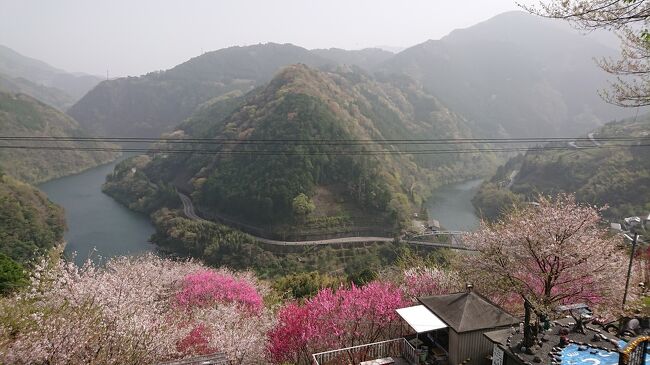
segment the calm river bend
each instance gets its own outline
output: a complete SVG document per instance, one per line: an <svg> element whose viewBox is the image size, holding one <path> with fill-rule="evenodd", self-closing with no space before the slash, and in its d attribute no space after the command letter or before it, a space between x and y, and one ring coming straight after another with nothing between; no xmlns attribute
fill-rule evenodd
<svg viewBox="0 0 650 365"><path fill-rule="evenodd" d="M150 251L155 251L155 246L148 242L149 237L154 233L155 229L147 216L131 211L108 196L101 192L101 188L106 176L112 172L115 165L128 156L124 156L114 162L87 170L81 173L53 180L40 185L39 188L47 194L50 199L64 208L68 230L65 236L67 243L65 250L66 254L76 253L75 263L80 264L90 257L97 262L110 257L137 254Z"/></svg>
<svg viewBox="0 0 650 365"><path fill-rule="evenodd" d="M76 263L81 264L89 257L96 261L112 257L155 251L155 246L147 241L155 230L147 216L131 211L108 196L102 193L101 188L106 176L112 172L115 165L128 156L124 156L115 162L93 168L79 174L65 177L47 182L39 186L51 200L64 207L68 229L65 238L67 242L65 252L69 254L76 252ZM438 220L447 230L472 230L478 226L478 219L471 204L471 200L482 180L473 180L444 186L437 190L427 204L430 217Z"/></svg>
<svg viewBox="0 0 650 365"><path fill-rule="evenodd" d="M450 230L471 231L477 228L480 222L478 217L471 202L477 191L483 179L477 179L468 181L447 185L437 189L427 203L428 213L430 218L438 220L445 229Z"/></svg>

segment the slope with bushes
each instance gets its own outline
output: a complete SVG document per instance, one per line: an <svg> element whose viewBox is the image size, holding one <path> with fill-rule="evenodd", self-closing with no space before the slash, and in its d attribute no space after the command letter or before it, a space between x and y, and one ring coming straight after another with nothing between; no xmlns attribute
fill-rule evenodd
<svg viewBox="0 0 650 365"><path fill-rule="evenodd" d="M4 173L0 169L0 222L0 294L12 290L16 287L26 283L26 275L25 271L32 267L33 261L41 255L46 253L56 245L62 242L65 226L63 209L49 201L45 195L34 187L19 181Z"/></svg>
<svg viewBox="0 0 650 365"><path fill-rule="evenodd" d="M34 184L55 178L75 173L115 159L119 154L108 151L93 151L71 150L66 149L78 147L87 148L113 148L117 146L108 143L57 141L52 142L32 141L2 141L1 145L15 147L21 146L42 148L53 147L61 150L44 149L0 148L0 166L7 173L21 180ZM87 136L77 122L60 111L24 94L14 94L0 92L0 132L3 137L82 137Z"/></svg>
<svg viewBox="0 0 650 365"><path fill-rule="evenodd" d="M616 219L629 216L646 215L650 212L650 152L647 138L650 134L650 114L635 118L609 123L593 132L594 142L587 139L577 142L575 148L570 148L565 144L552 144L548 147L559 147L563 150L532 151L510 161L488 182L484 183L474 200L477 208L484 211L488 217L495 217L501 209L515 202L534 198L537 193L554 194L560 192L575 193L578 200L601 206L608 205L609 209L604 212L605 217ZM634 143L612 140L599 140L599 138L631 138L639 138ZM518 170L513 181L506 181L514 170Z"/></svg>

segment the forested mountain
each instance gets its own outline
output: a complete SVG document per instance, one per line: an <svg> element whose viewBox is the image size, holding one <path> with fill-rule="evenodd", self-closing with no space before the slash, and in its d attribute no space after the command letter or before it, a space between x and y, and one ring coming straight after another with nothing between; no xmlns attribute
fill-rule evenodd
<svg viewBox="0 0 650 365"><path fill-rule="evenodd" d="M379 69L390 73L403 72L422 82L424 87L452 109L464 116L480 131L490 136L570 136L585 132L616 118L628 117L631 112L610 105L601 100L596 92L607 87L607 74L596 65L593 58L616 56L616 52L591 39L581 35L572 29L565 29L552 21L521 12L508 12L468 28L456 30L439 40L431 40L405 50L385 62Z"/></svg>
<svg viewBox="0 0 650 365"><path fill-rule="evenodd" d="M117 157L117 153L100 151L85 151L34 149L22 149L0 148L0 167L7 173L15 177L33 184L74 173L112 160ZM0 134L4 137L20 136L79 137L85 136L78 123L68 116L58 110L24 94L15 94L0 92ZM54 142L0 141L2 146L55 146L59 148L67 148L76 146L87 147L108 147L113 145L102 143L80 143L61 141Z"/></svg>
<svg viewBox="0 0 650 365"><path fill-rule="evenodd" d="M513 202L518 202L534 198L537 193L554 194L560 192L575 193L578 200L601 206L608 204L610 208L604 212L605 216L618 219L628 216L647 215L650 211L650 147L647 147L650 136L650 113L640 117L609 123L593 132L594 141L584 140L577 141L574 148L556 151L531 151L510 161L504 166L499 168L496 175L489 181L484 183L474 200L476 207L490 218L496 217L502 209ZM612 137L646 137L640 142L636 141L634 145L640 144L646 146L620 147L630 142L599 140ZM551 146L561 146L556 143Z"/></svg>
<svg viewBox="0 0 650 365"><path fill-rule="evenodd" d="M130 135L156 137L161 133L169 130L191 115L198 105L214 97L234 91L247 92L259 84L269 81L281 67L294 63L302 63L315 66L327 64L327 60L314 54L303 48L287 44L269 44L228 48L206 53L166 71L155 72L139 77L131 77L102 82L69 110L69 114L79 121L81 125L101 135L118 136Z"/></svg>
<svg viewBox="0 0 650 365"><path fill-rule="evenodd" d="M65 227L63 210L49 201L45 195L34 187L19 181L7 175L0 168L0 221L0 294L12 289L26 280L26 276L22 269L30 267L37 256L45 253L55 245L61 243Z"/></svg>
<svg viewBox="0 0 650 365"><path fill-rule="evenodd" d="M87 92L100 82L101 79L96 76L78 73L71 73L55 68L44 62L22 55L7 47L0 45L0 73L11 79L22 78L30 81L35 84L50 88L59 89L69 96L72 102L78 100ZM29 90L19 90L26 93ZM40 99L38 95L31 95L34 96Z"/></svg>
<svg viewBox="0 0 650 365"><path fill-rule="evenodd" d="M160 193L151 190L152 181L163 189L167 183L194 191L195 200L212 212L223 213L259 224L322 222L326 220L353 221L357 217L371 215L394 223L403 221L421 203L433 187L448 181L480 175L490 168L491 156L475 156L464 154L397 155L384 153L398 148L414 150L432 148L428 146L392 146L383 144L336 146L318 144L322 140L338 140L342 141L472 137L472 132L463 119L449 110L434 97L428 94L414 81L405 77L395 77L376 80L358 68L339 67L328 71L319 71L304 65L293 65L284 69L269 83L242 97L223 97L206 104L170 135L177 137L193 137L234 140L234 144L210 144L202 147L211 150L212 154L160 154L123 163L107 181L106 192L140 205ZM276 144L264 145L249 143L256 140L279 140ZM353 151L376 151L361 155ZM283 140L295 140L301 143L284 143ZM197 148L181 146L173 148Z"/></svg>

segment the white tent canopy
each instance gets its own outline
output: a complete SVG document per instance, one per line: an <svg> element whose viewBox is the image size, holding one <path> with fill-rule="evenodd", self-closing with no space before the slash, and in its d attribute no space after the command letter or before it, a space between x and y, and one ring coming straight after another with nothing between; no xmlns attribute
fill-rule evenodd
<svg viewBox="0 0 650 365"><path fill-rule="evenodd" d="M418 305L395 310L417 333L422 333L448 327L443 321L423 305Z"/></svg>

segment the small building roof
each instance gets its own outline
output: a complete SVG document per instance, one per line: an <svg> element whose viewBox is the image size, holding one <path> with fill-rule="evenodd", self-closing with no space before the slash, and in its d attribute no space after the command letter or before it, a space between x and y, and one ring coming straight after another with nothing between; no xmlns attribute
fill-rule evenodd
<svg viewBox="0 0 650 365"><path fill-rule="evenodd" d="M505 346L507 343L507 339L511 336L512 332L513 331L509 328L504 328L506 329L501 329L493 331L483 333L484 336L493 343L495 343L500 344Z"/></svg>
<svg viewBox="0 0 650 365"><path fill-rule="evenodd" d="M428 332L447 327L445 323L433 313L423 305L417 305L409 307L397 309L397 313L408 323L410 327L418 333Z"/></svg>
<svg viewBox="0 0 650 365"><path fill-rule="evenodd" d="M521 321L519 319L509 314L487 299L473 291L468 291L460 293L417 298L419 301L455 331L459 333L487 329L497 328L517 324Z"/></svg>

